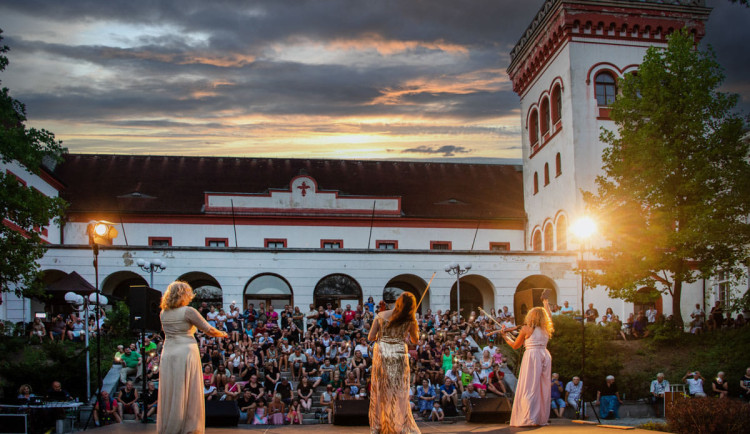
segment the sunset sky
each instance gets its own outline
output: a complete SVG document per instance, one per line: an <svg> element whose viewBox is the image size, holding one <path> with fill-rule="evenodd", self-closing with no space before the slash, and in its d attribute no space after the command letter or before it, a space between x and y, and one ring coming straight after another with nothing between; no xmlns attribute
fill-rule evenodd
<svg viewBox="0 0 750 434"><path fill-rule="evenodd" d="M8 0L0 3L0 23L11 63L0 78L12 95L26 103L31 126L52 130L72 152L275 157L408 159L521 158L519 103L507 76L508 54L544 0L308 0L237 1L175 0L156 1L38 0ZM741 109L750 113L750 49L750 9L724 0L707 1L714 8L703 45L711 43L728 75L723 90L741 94Z"/></svg>

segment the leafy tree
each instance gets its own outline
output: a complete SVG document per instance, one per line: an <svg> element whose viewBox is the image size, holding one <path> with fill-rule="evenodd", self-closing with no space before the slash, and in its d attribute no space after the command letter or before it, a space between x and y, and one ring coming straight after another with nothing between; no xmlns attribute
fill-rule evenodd
<svg viewBox="0 0 750 434"><path fill-rule="evenodd" d="M47 197L37 190L23 185L11 174L4 171L0 176L0 219L3 223L0 227L0 291L5 292L14 291L19 295L24 287L27 294L34 293L39 285L39 265L35 262L44 255L46 248L40 236L39 229L49 225L50 221L61 219L66 203L60 198ZM3 163L18 162L32 173L39 173L42 169L42 164L49 160L58 162L65 150L49 131L25 127L26 115L24 104L12 97L6 87L0 90L0 158ZM0 73L4 70L9 62L5 54L10 49L6 46L0 44Z"/></svg>
<svg viewBox="0 0 750 434"><path fill-rule="evenodd" d="M607 225L602 232L609 244L596 252L604 261L600 271L591 275L592 283L607 286L611 296L634 301L639 287L650 287L672 295L675 320L682 326L680 303L683 285L722 272L735 277L743 275L742 260L746 259L750 236L750 165L748 161L748 143L742 140L744 121L734 110L738 96L717 92L724 77L712 51L703 52L696 50L694 40L686 30L671 35L666 49L653 47L648 50L637 74L629 75L619 83L623 93L613 102L611 114L619 134L604 129L599 139L608 145L603 154L604 175L597 178L597 193L584 192L586 203Z"/></svg>

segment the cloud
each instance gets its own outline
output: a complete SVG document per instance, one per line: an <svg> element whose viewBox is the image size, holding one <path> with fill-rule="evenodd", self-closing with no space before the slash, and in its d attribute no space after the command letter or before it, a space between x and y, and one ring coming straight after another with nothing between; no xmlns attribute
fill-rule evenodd
<svg viewBox="0 0 750 434"><path fill-rule="evenodd" d="M438 147L432 146L421 146L414 148L405 149L400 152L403 153L408 153L431 154L443 154L444 157L451 157L456 154L465 153L469 153L472 151L462 146L447 145Z"/></svg>

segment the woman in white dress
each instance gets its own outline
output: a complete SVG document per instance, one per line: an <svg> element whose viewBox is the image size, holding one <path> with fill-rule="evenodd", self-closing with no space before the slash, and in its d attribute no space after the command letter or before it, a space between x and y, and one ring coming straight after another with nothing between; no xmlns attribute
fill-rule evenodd
<svg viewBox="0 0 750 434"><path fill-rule="evenodd" d="M205 430L205 419L204 388L199 350L194 335L197 327L210 336L227 337L225 333L211 327L198 311L186 305L195 297L192 288L185 282L177 281L170 284L162 298L161 305L162 311L160 317L165 337L160 365L157 422L157 432L161 434L181 434L185 433L202 434Z"/></svg>

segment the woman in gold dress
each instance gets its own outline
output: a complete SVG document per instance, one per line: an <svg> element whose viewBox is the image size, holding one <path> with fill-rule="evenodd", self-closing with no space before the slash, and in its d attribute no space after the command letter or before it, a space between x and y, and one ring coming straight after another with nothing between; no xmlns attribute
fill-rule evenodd
<svg viewBox="0 0 750 434"><path fill-rule="evenodd" d="M421 434L412 415L409 399L410 381L410 372L408 351L406 342L417 343L419 332L415 315L416 309L416 300L412 294L405 292L397 299L394 309L379 312L374 320L368 337L370 341L376 341L373 351L371 377L371 393L369 411L370 430L372 434Z"/></svg>
<svg viewBox="0 0 750 434"><path fill-rule="evenodd" d="M160 366L157 423L157 433L162 434L182 434L186 433L201 434L205 431L205 407L203 393L204 388L202 375L200 355L194 335L197 327L210 336L227 338L227 334L212 327L194 308L187 306L194 296L192 289L186 282L177 281L170 284L162 298L161 305L162 310L160 317L165 336Z"/></svg>

